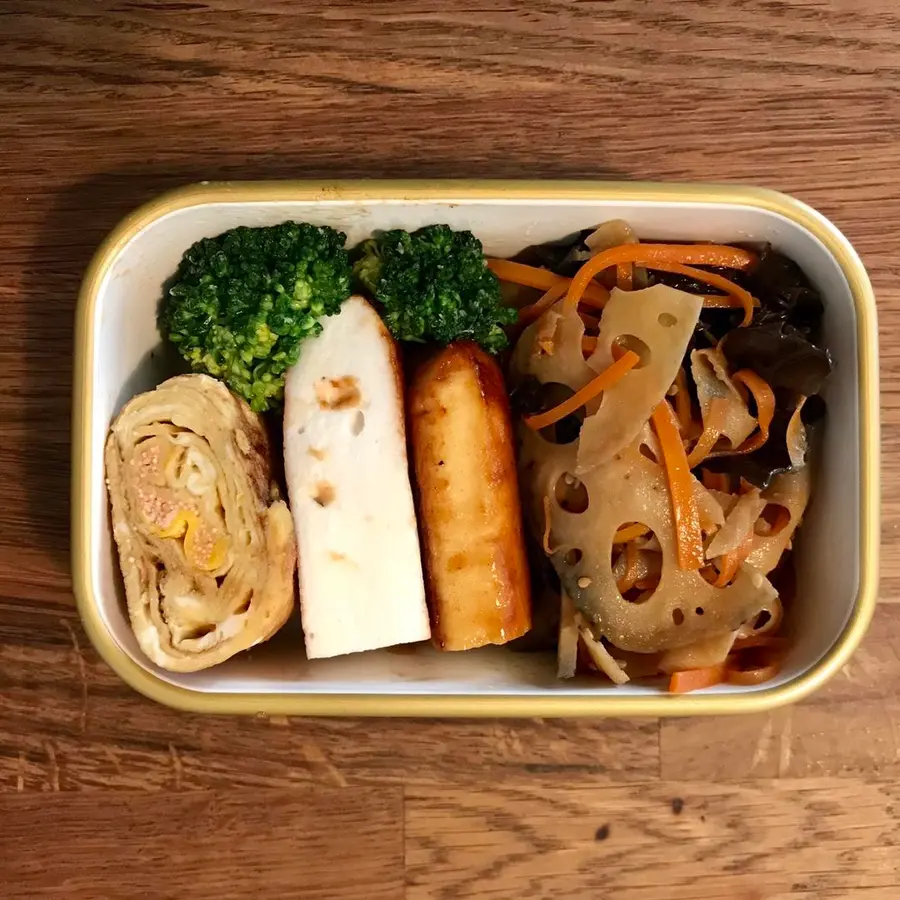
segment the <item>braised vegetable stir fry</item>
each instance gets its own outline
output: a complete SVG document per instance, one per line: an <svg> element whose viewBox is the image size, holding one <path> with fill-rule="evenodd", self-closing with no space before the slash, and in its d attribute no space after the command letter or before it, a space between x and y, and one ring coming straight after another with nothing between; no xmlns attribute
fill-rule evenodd
<svg viewBox="0 0 900 900"><path fill-rule="evenodd" d="M641 243L625 222L613 222L553 243L529 247L513 259L488 262L500 279L518 288L520 335L509 366L514 408L518 414L519 463L527 519L558 579L560 674L600 670L618 684L648 671L669 674L673 693L721 683L757 684L777 674L786 647L778 634L785 604L777 571L789 564L791 543L808 501L810 427L822 415L823 404L816 396L832 367L829 353L817 344L822 302L797 265L768 247L752 248L712 244Z"/></svg>

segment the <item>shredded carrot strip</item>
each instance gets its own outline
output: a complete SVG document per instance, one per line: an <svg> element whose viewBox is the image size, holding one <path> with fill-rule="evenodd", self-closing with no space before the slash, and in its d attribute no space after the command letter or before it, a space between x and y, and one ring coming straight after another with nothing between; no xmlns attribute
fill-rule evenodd
<svg viewBox="0 0 900 900"><path fill-rule="evenodd" d="M674 523L680 568L687 570L698 570L704 565L704 557L699 512L694 494L689 464L678 429L678 423L674 413L667 401L663 400L652 413L652 421L659 440L671 496Z"/></svg>
<svg viewBox="0 0 900 900"><path fill-rule="evenodd" d="M573 279L568 291L566 301L569 306L577 305L596 275L608 268L626 263L637 263L647 267L682 274L711 285L739 299L745 310L745 325L752 319L753 299L749 293L721 276L700 270L688 268L688 264L747 269L757 258L747 251L722 245L701 245L627 244L603 250L583 265Z"/></svg>
<svg viewBox="0 0 900 900"><path fill-rule="evenodd" d="M676 263L662 263L653 262L648 267L669 272L679 274L710 285L724 291L737 300L739 305L744 311L744 317L741 323L742 328L752 322L753 312L756 304L752 295L748 291L720 275Z"/></svg>
<svg viewBox="0 0 900 900"><path fill-rule="evenodd" d="M543 313L566 293L567 289L567 285L564 280L560 280L546 291L538 301L519 310L519 324L527 324L539 318Z"/></svg>
<svg viewBox="0 0 900 900"><path fill-rule="evenodd" d="M684 693L699 689L710 687L721 683L725 680L727 673L726 663L720 663L715 665L703 668L687 670L673 673L670 678L669 693Z"/></svg>
<svg viewBox="0 0 900 900"><path fill-rule="evenodd" d="M502 259L488 259L487 264L500 280L547 291L559 282L569 286L571 279L556 275L548 270ZM595 283L587 286L585 292L598 302L605 303L608 298L608 291L601 284Z"/></svg>
<svg viewBox="0 0 900 900"><path fill-rule="evenodd" d="M721 435L724 422L724 417L727 410L727 402L721 398L714 398L710 404L708 420L700 436L688 457L689 466L693 469L705 460L710 454Z"/></svg>
<svg viewBox="0 0 900 900"><path fill-rule="evenodd" d="M778 505L771 506L767 505L754 524L754 534L764 538L777 536L786 527L790 524L790 513L785 507Z"/></svg>
<svg viewBox="0 0 900 900"><path fill-rule="evenodd" d="M720 295L700 294L704 309L744 309L745 305L741 298L733 295ZM582 297L579 301L579 305L583 305L598 309L604 309L607 301L601 301L591 292ZM664 271L670 271L659 265L650 265L649 268L654 268ZM759 303L753 297L752 301L754 309Z"/></svg>
<svg viewBox="0 0 900 900"><path fill-rule="evenodd" d="M713 447L718 440L721 434L718 428L712 425L708 425L701 434L688 457L688 463L690 468L694 468L705 460L709 455Z"/></svg>
<svg viewBox="0 0 900 900"><path fill-rule="evenodd" d="M625 547L625 553L626 565L624 574L617 582L617 588L622 595L634 587L637 580L638 572L637 568L638 560L637 548L633 542L629 542Z"/></svg>
<svg viewBox="0 0 900 900"><path fill-rule="evenodd" d="M774 521L770 521L765 516L766 510L768 506L763 510L763 514L757 521L754 526L755 533L761 536L768 537L773 537L777 535L782 531L790 524L791 518L790 512L786 507L776 504L776 512ZM760 522L764 523L764 528L760 531Z"/></svg>
<svg viewBox="0 0 900 900"><path fill-rule="evenodd" d="M583 353L590 355L596 350L598 339L596 336L586 336L582 338L582 349Z"/></svg>
<svg viewBox="0 0 900 900"><path fill-rule="evenodd" d="M621 529L616 532L613 538L613 543L616 544L628 543L639 537L647 533L651 529L639 523L634 523Z"/></svg>
<svg viewBox="0 0 900 900"><path fill-rule="evenodd" d="M753 371L748 369L744 369L739 371L732 376L732 381L746 386L753 396L757 407L757 416L758 430L733 451L721 451L721 455L743 455L753 452L763 446L768 439L770 427L774 417L776 404L774 393L768 383Z"/></svg>
<svg viewBox="0 0 900 900"><path fill-rule="evenodd" d="M693 424L691 412L691 399L687 387L686 374L682 366L679 370L675 380L676 391L674 399L676 412L681 428L682 434L686 434L691 428Z"/></svg>
<svg viewBox="0 0 900 900"><path fill-rule="evenodd" d="M585 295L579 304L595 311L602 312L606 305L606 301L601 301L592 296Z"/></svg>
<svg viewBox="0 0 900 900"><path fill-rule="evenodd" d="M707 565L700 570L700 574L707 583L714 585L718 576L718 572L713 565Z"/></svg>
<svg viewBox="0 0 900 900"><path fill-rule="evenodd" d="M780 670L781 666L779 662L752 669L742 669L734 667L729 667L727 673L727 679L728 683L739 685L758 685L775 677Z"/></svg>
<svg viewBox="0 0 900 900"><path fill-rule="evenodd" d="M768 664L749 669L741 668L739 664L739 651L754 646L769 646L776 647L783 646L783 639L772 639L772 643L762 642L758 644L745 644L741 647L736 646L738 653L731 653L726 661L712 666L673 673L670 679L669 689L670 693L683 693L716 685L725 682L732 684L750 686L760 684L776 676L781 669L781 659L776 659Z"/></svg>
<svg viewBox="0 0 900 900"><path fill-rule="evenodd" d="M734 550L722 555L718 575L715 582L715 587L725 587L733 579L741 565L750 553L753 547L754 533L752 527L744 539Z"/></svg>
<svg viewBox="0 0 900 900"><path fill-rule="evenodd" d="M558 278L557 283L552 286L533 304L523 307L519 311L518 324L526 325L537 319L567 292L570 279ZM583 305L596 310L601 310L606 306L605 301L591 293L587 293L582 299Z"/></svg>
<svg viewBox="0 0 900 900"><path fill-rule="evenodd" d="M550 410L524 418L524 423L534 430L540 430L557 422L574 412L604 391L612 387L640 361L640 357L632 351L627 351L620 359L614 362L582 388L565 401Z"/></svg>
<svg viewBox="0 0 900 900"><path fill-rule="evenodd" d="M548 270L500 259L490 259L487 264L501 280L547 291L537 302L520 310L520 321L527 323L537 318L564 293L570 289L573 279L555 275ZM650 268L679 273L727 291L726 295L702 295L703 305L708 308L745 308L745 324L749 324L754 304L752 296L738 286L718 275L684 267L676 262L669 264L657 260L648 264ZM596 309L602 309L608 301L609 295L607 288L590 278L577 301ZM718 262L702 260L703 253L686 253L693 248L676 246L684 260L707 265L732 265L724 261ZM752 254L727 247L722 249L739 253L740 257L735 259L732 268L746 268L750 263L744 263L744 255L753 259ZM619 287L630 291L633 285L633 273L631 279L619 277ZM621 263L616 269L627 268L633 272L633 263ZM654 248L654 245L623 245L633 247ZM555 289L551 299L547 299L551 289Z"/></svg>
<svg viewBox="0 0 900 900"><path fill-rule="evenodd" d="M620 290L624 290L628 291L632 290L633 282L633 264L626 263L617 265L617 286Z"/></svg>
<svg viewBox="0 0 900 900"><path fill-rule="evenodd" d="M786 638L770 635L753 635L741 641L736 641L732 651L726 661L728 667L727 678L729 683L741 685L756 685L769 680L777 675L781 668L787 643ZM752 649L761 649L765 651L760 658L760 654L754 654L755 658L748 658L743 652Z"/></svg>

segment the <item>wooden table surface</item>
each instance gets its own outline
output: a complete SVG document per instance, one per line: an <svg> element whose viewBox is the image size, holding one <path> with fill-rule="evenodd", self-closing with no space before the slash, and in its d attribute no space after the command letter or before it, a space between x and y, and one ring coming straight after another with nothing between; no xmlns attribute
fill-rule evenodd
<svg viewBox="0 0 900 900"><path fill-rule="evenodd" d="M900 534L900 381L900 8L894 0L602 0L391 2L0 0L0 897L178 897L504 898L581 897L632 900L891 898L900 897ZM766 185L793 193L830 216L859 249L878 293L882 340L884 443L883 597L869 635L851 663L818 695L791 709L753 717L676 721L328 721L205 718L171 711L141 698L120 683L89 645L74 609L69 570L69 438L73 315L79 279L99 240L123 214L163 189L200 179L473 176L723 180Z"/></svg>

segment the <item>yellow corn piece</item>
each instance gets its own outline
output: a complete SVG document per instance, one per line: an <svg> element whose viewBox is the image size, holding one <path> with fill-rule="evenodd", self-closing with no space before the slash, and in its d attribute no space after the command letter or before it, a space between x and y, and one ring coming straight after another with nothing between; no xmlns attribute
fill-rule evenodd
<svg viewBox="0 0 900 900"><path fill-rule="evenodd" d="M158 532L158 537L174 539L183 538L183 547L187 560L199 568L209 571L217 569L225 560L228 549L228 540L224 537L219 538L210 546L204 547L201 538L204 527L196 513L192 511L182 511L177 513L169 524Z"/></svg>
<svg viewBox="0 0 900 900"><path fill-rule="evenodd" d="M207 571L212 571L219 567L224 560L229 545L225 538L212 539L212 533L195 516L189 525L184 537L183 545L186 558L198 568Z"/></svg>
<svg viewBox="0 0 900 900"><path fill-rule="evenodd" d="M179 538L185 535L186 531L191 527L196 527L197 523L197 517L195 513L188 511L176 513L172 520L169 524L158 531L157 535L162 538Z"/></svg>
<svg viewBox="0 0 900 900"><path fill-rule="evenodd" d="M193 561L197 567L209 571L213 571L221 566L225 561L228 549L229 543L227 539L223 537L216 540L205 561L202 561L195 557ZM188 539L186 536L185 541L185 549L187 555L188 553Z"/></svg>

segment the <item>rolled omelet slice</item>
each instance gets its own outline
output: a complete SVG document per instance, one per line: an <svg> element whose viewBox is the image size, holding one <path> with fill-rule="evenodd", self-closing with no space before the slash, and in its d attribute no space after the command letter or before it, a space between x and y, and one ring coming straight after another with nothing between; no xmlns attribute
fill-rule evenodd
<svg viewBox="0 0 900 900"><path fill-rule="evenodd" d="M131 399L114 422L107 441L105 457L114 536L118 547L130 622L142 650L152 662L169 671L188 672L209 668L271 637L286 621L293 607L296 548L292 520L286 504L275 497L270 472L268 439L259 417L220 382L202 374L172 377L154 390Z"/></svg>

